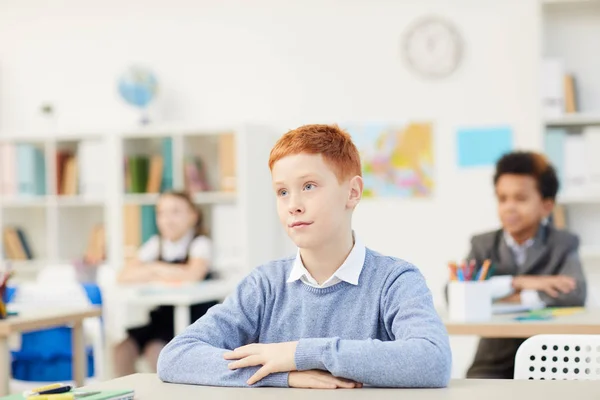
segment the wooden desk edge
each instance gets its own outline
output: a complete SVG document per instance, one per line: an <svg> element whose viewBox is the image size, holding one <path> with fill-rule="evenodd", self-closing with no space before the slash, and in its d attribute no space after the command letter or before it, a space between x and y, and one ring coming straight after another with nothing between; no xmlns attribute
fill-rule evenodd
<svg viewBox="0 0 600 400"><path fill-rule="evenodd" d="M49 313L48 315L38 314L19 316L13 317L0 321L0 336L7 336L13 333L36 330L48 327L66 325L82 320L86 318L99 317L102 313L101 307L89 307L91 308L66 310L63 312Z"/></svg>
<svg viewBox="0 0 600 400"><path fill-rule="evenodd" d="M506 325L496 324L459 324L445 323L449 335L469 335L478 336L484 338L528 338L535 335L542 334L600 334L600 325L588 324L559 324L527 323Z"/></svg>

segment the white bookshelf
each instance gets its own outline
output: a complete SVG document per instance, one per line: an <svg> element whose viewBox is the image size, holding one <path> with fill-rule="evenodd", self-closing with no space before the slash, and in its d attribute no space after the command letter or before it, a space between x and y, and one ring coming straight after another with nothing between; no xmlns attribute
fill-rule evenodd
<svg viewBox="0 0 600 400"><path fill-rule="evenodd" d="M542 0L543 32L543 58L561 59L565 72L575 76L578 107L577 113L566 113L562 115L546 117L544 123L546 130L561 131L569 136L589 132L588 127L600 126L600 54L597 50L597 39L600 35L600 0ZM589 270L597 270L600 260L600 195L597 189L578 188L576 193L565 191L566 183L562 182L563 192L559 194L558 203L564 207L568 229L578 235L581 243L580 254L585 267ZM586 136L586 150L590 148ZM589 143L594 144L595 139ZM587 154L582 154L582 159ZM588 169L593 170L586 164Z"/></svg>
<svg viewBox="0 0 600 400"><path fill-rule="evenodd" d="M124 158L135 153L153 155L164 137L172 140L173 178L173 190L183 190L185 181L183 161L186 156L201 156L205 163L212 190L194 193L193 200L203 212L214 246L213 264L222 273L245 273L255 266L280 255L281 242L267 163L269 152L276 139L275 133L265 127L253 126L212 127L176 125L164 125L91 134L62 133L56 134L48 133L22 139L18 136L0 135L0 143L18 144L27 141L42 147L45 157L46 182L47 194L35 197L7 196L0 197L0 226L19 226L24 230L36 257L32 260L11 262L17 274L17 279L33 279L38 271L46 265L69 263L83 256L92 228L98 224L104 224L107 244L107 264L117 269L121 267L127 251L124 245L124 205L152 206L156 204L159 193L125 193ZM62 149L76 150L79 143L87 140L101 141L103 145L103 162L97 172L105 174L105 190L91 195L56 195L56 152ZM222 191L220 186L218 145L220 135L233 134L235 155L235 190Z"/></svg>

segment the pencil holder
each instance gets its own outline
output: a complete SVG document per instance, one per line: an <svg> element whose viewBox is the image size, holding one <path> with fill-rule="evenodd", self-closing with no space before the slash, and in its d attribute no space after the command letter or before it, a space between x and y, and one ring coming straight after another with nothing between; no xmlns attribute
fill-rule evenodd
<svg viewBox="0 0 600 400"><path fill-rule="evenodd" d="M448 290L449 320L463 322L472 322L485 321L490 319L492 315L492 303L491 288L488 281L453 281L449 283Z"/></svg>

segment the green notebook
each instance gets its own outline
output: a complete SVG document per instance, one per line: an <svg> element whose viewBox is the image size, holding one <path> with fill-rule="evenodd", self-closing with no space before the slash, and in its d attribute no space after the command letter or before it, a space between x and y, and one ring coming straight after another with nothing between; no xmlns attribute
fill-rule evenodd
<svg viewBox="0 0 600 400"><path fill-rule="evenodd" d="M96 392L99 390L88 389L90 390L79 390L75 391L75 393L79 394L75 396L75 399L87 400L134 400L134 390L108 390L100 391L99 394L84 396L85 392ZM0 400L19 400L28 399L21 394L16 394L4 397L1 397ZM34 399L38 396L33 396L28 398L30 399ZM55 398L60 399L59 394L51 396L58 396ZM38 397L42 398L47 395L41 395ZM65 395L74 392L66 392Z"/></svg>

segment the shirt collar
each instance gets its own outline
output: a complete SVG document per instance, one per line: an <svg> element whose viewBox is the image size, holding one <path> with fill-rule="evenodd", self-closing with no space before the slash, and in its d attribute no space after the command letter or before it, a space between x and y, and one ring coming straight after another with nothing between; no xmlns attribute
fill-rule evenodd
<svg viewBox="0 0 600 400"><path fill-rule="evenodd" d="M366 253L366 248L360 239L355 236L353 231L354 245L351 251L341 266L332 274L339 279L353 285L358 285L361 272L365 261ZM303 264L300 254L300 251L298 250L293 266L288 278L287 282L293 282L300 279L304 276L313 278Z"/></svg>

